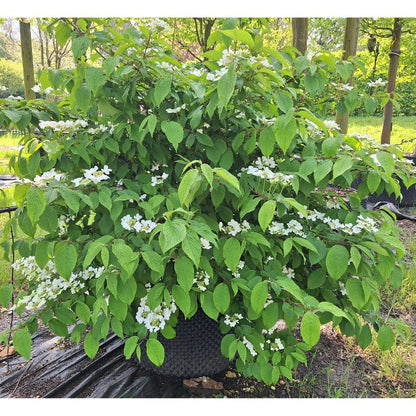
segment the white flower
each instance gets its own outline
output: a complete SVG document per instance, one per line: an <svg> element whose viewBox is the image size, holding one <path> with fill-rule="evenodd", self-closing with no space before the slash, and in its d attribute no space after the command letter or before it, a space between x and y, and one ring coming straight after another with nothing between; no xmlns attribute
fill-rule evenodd
<svg viewBox="0 0 416 416"><path fill-rule="evenodd" d="M212 248L212 247L209 241L201 237L200 236L200 240L202 248L207 250L208 249Z"/></svg>
<svg viewBox="0 0 416 416"><path fill-rule="evenodd" d="M167 179L169 175L165 173L161 174L163 175L157 176L153 176L151 179L151 186L155 186L161 184Z"/></svg>
<svg viewBox="0 0 416 416"><path fill-rule="evenodd" d="M257 352L256 352L254 347L252 343L248 341L246 337L244 335L242 341L243 343L249 351L253 357L257 355Z"/></svg>
<svg viewBox="0 0 416 416"><path fill-rule="evenodd" d="M371 81L367 83L367 86L372 87L385 86L387 83L387 81L384 81L380 78L379 78L375 81Z"/></svg>
<svg viewBox="0 0 416 416"><path fill-rule="evenodd" d="M139 306L136 313L136 321L142 324L151 332L157 332L165 327L166 323L177 309L176 305L172 299L170 305L166 304L164 301L153 310L151 310L147 304L147 296L142 298Z"/></svg>
<svg viewBox="0 0 416 416"><path fill-rule="evenodd" d="M224 323L229 326L233 328L234 327L243 319L243 316L241 314L237 313L234 314L230 316L226 314L225 316Z"/></svg>
<svg viewBox="0 0 416 416"><path fill-rule="evenodd" d="M171 109L166 109L166 112L169 113L177 113L181 111L181 110L186 108L186 104L182 104L184 105Z"/></svg>
<svg viewBox="0 0 416 416"><path fill-rule="evenodd" d="M340 130L340 127L335 121L331 120L324 120L323 122L328 130Z"/></svg>
<svg viewBox="0 0 416 416"><path fill-rule="evenodd" d="M40 93L42 90L41 86L38 84L37 84L31 88L32 91L36 93Z"/></svg>
<svg viewBox="0 0 416 416"><path fill-rule="evenodd" d="M282 268L282 272L289 278L292 279L294 279L295 275L294 269L290 268L291 267L286 267L286 265L285 264Z"/></svg>
<svg viewBox="0 0 416 416"><path fill-rule="evenodd" d="M105 165L102 170L99 170L98 166L95 166L92 168L84 171L84 177L90 180L95 184L96 184L102 181L111 178L108 176L112 170L107 167L109 166Z"/></svg>
<svg viewBox="0 0 416 416"><path fill-rule="evenodd" d="M207 272L203 270L199 271L197 271L194 278L193 283L196 284L197 288L201 290L202 292L206 290L211 278Z"/></svg>
<svg viewBox="0 0 416 416"><path fill-rule="evenodd" d="M344 283L343 282L339 282L340 291L343 296L347 295L347 294Z"/></svg>

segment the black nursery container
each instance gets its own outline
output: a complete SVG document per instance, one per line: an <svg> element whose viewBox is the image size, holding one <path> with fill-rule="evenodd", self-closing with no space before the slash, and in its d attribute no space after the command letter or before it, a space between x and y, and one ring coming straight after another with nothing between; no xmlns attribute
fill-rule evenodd
<svg viewBox="0 0 416 416"><path fill-rule="evenodd" d="M158 375L185 378L189 378L205 376L213 376L227 370L230 361L221 354L220 346L223 335L220 332L218 323L210 318L199 308L195 315L189 319L185 319L181 312L179 314L176 328L176 337L172 339L166 339L162 336L157 337L165 348L165 359L163 364L159 367L155 366L148 358L145 351L145 346L142 347L142 351L140 365L143 369L150 371Z"/></svg>
<svg viewBox="0 0 416 416"><path fill-rule="evenodd" d="M393 203L396 207L411 207L416 206L416 185L413 185L408 188L405 187L399 177L398 179L400 184L401 192L403 197L400 201L394 194L389 195L385 190L380 195L374 194L369 195L363 202L370 207L374 206L377 202L384 201ZM412 155L413 156L407 155L409 156L403 156L407 159L412 161L416 167L416 156ZM352 183L352 187L357 188L362 180L358 179Z"/></svg>

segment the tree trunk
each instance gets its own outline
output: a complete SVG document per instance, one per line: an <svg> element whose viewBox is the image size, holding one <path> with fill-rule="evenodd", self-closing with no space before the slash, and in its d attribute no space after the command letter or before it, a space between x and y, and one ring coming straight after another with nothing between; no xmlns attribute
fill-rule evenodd
<svg viewBox="0 0 416 416"><path fill-rule="evenodd" d="M399 18L395 18L394 20L392 45L389 53L390 59L387 87L387 91L392 99L394 98L394 94L396 82L396 77L398 68L400 53L400 42L403 23L403 19ZM392 126L393 108L393 104L391 100L385 105L384 111L382 132L381 137L381 144L390 144Z"/></svg>
<svg viewBox="0 0 416 416"><path fill-rule="evenodd" d="M35 99L35 94L32 89L35 84L34 72L32 48L31 37L30 22L26 20L19 20L21 42L21 46L24 80L25 96L26 100Z"/></svg>
<svg viewBox="0 0 416 416"><path fill-rule="evenodd" d="M308 18L292 18L293 46L300 51L303 56L306 52L307 48L308 28Z"/></svg>
<svg viewBox="0 0 416 416"><path fill-rule="evenodd" d="M360 18L346 18L346 22L344 35L342 59L347 60L351 56L356 56L358 37L360 25ZM346 112L342 114L338 112L336 114L336 122L340 127L341 133L346 134L348 129L349 114L347 110ZM350 85L352 84L353 74L352 74L347 83Z"/></svg>

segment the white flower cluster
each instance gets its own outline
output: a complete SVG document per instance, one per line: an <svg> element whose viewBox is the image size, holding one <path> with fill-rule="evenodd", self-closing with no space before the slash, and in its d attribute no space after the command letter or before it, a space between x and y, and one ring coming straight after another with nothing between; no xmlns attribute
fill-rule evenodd
<svg viewBox="0 0 416 416"><path fill-rule="evenodd" d="M379 78L375 81L371 81L367 83L367 86L371 87L375 87L384 86L387 84L387 81L384 81L380 78Z"/></svg>
<svg viewBox="0 0 416 416"><path fill-rule="evenodd" d="M97 165L90 169L84 171L84 176L73 179L72 181L76 187L82 185L86 185L92 182L96 184L111 177L107 176L113 171L106 165L100 170Z"/></svg>
<svg viewBox="0 0 416 416"><path fill-rule="evenodd" d="M257 353L255 349L253 344L249 341L247 339L244 335L242 341L243 343L249 351L253 357L257 355Z"/></svg>
<svg viewBox="0 0 416 416"><path fill-rule="evenodd" d="M102 124L101 124L96 127L95 128L91 127L87 129L87 133L94 135L95 134L103 133L107 131L109 131L110 134L113 134L115 126L109 122L107 126Z"/></svg>
<svg viewBox="0 0 416 416"><path fill-rule="evenodd" d="M51 121L40 121L39 126L42 129L50 128L54 130L55 131L75 131L81 128L83 128L87 127L88 123L86 120L79 119L77 120L73 120Z"/></svg>
<svg viewBox="0 0 416 416"><path fill-rule="evenodd" d="M169 113L178 113L182 110L186 108L186 104L184 104L180 106L175 108L170 108L166 109L166 112Z"/></svg>
<svg viewBox="0 0 416 416"><path fill-rule="evenodd" d="M328 130L340 130L340 128L339 124L332 120L324 120L323 122Z"/></svg>
<svg viewBox="0 0 416 416"><path fill-rule="evenodd" d="M8 87L4 86L0 86L0 92L4 92L8 90Z"/></svg>
<svg viewBox="0 0 416 416"><path fill-rule="evenodd" d="M19 299L15 307L19 307L25 305L26 309L36 309L42 307L47 301L54 300L64 291L69 290L74 294L85 288L85 282L92 278L97 278L105 271L104 267L98 268L90 267L87 269L70 275L69 281L58 275L54 262L51 259L44 268L40 268L37 263L34 256L18 259L12 266L16 271L20 271L27 281L33 283L36 287L31 293Z"/></svg>
<svg viewBox="0 0 416 416"><path fill-rule="evenodd" d="M225 225L221 222L218 223L219 227L219 231L221 231L227 234L234 236L236 236L238 233L247 231L250 229L250 225L245 219L241 224L236 221L232 219Z"/></svg>
<svg viewBox="0 0 416 416"><path fill-rule="evenodd" d="M241 314L237 313L236 313L232 315L231 316L227 314L225 316L224 323L230 327L234 327L237 326L241 319L242 321L243 317Z"/></svg>
<svg viewBox="0 0 416 416"><path fill-rule="evenodd" d="M155 186L161 184L167 179L169 175L166 173L162 173L162 175L154 176L151 179L151 186Z"/></svg>
<svg viewBox="0 0 416 416"><path fill-rule="evenodd" d="M340 91L350 91L354 89L352 85L343 83L331 83L334 87Z"/></svg>
<svg viewBox="0 0 416 416"><path fill-rule="evenodd" d="M269 339L265 340L267 341L265 342L269 344L269 348L271 351L275 351L284 350L284 346L280 338L276 338L272 341Z"/></svg>
<svg viewBox="0 0 416 416"><path fill-rule="evenodd" d="M125 215L121 220L121 224L123 228L129 231L132 231L150 233L157 225L156 223L150 220L144 220L140 214L136 214L133 218L131 215Z"/></svg>
<svg viewBox="0 0 416 416"><path fill-rule="evenodd" d="M209 241L201 237L200 236L200 240L202 248L207 250L212 248L212 247Z"/></svg>
<svg viewBox="0 0 416 416"><path fill-rule="evenodd" d="M60 181L64 180L66 176L64 173L57 173L53 167L51 170L43 172L39 177L39 175L35 176L34 180L33 181L34 183L40 186L48 183L53 180Z"/></svg>
<svg viewBox="0 0 416 416"><path fill-rule="evenodd" d="M230 48L227 49L224 49L222 53L222 57L217 61L218 65L223 66L229 66L237 59L243 55L243 49L233 50Z"/></svg>
<svg viewBox="0 0 416 416"><path fill-rule="evenodd" d="M146 25L149 29L158 31L163 32L167 32L171 30L170 26L162 19L158 18L154 18Z"/></svg>
<svg viewBox="0 0 416 416"><path fill-rule="evenodd" d="M177 309L176 305L172 299L171 304L167 305L164 301L153 310L151 310L147 304L147 295L141 299L136 315L136 319L138 323L144 324L147 329L151 332L157 332L165 327L166 323Z"/></svg>
<svg viewBox="0 0 416 416"><path fill-rule="evenodd" d="M253 165L252 165L247 168L243 168L242 171L245 171L247 174L262 178L268 181L272 184L278 183L282 184L286 186L290 184L294 176L285 174L279 171L275 172L271 170L278 166L273 157L268 157L263 156L258 158L257 158Z"/></svg>
<svg viewBox="0 0 416 416"><path fill-rule="evenodd" d="M306 237L306 234L304 233L302 224L300 223L296 220L292 219L285 225L285 224L274 221L272 221L270 225L268 227L270 234L274 234L287 236L290 234L294 234L300 236L304 238Z"/></svg>
<svg viewBox="0 0 416 416"><path fill-rule="evenodd" d="M268 126L274 125L276 119L275 117L271 118L266 118L263 114L261 117L257 115L256 117L256 121L261 124Z"/></svg>
<svg viewBox="0 0 416 416"><path fill-rule="evenodd" d="M206 271L202 270L195 272L195 276L193 282L202 292L206 290L208 285L209 285L210 280L210 276L209 275Z"/></svg>
<svg viewBox="0 0 416 416"><path fill-rule="evenodd" d="M237 277L236 278L240 277L240 271L244 268L245 264L245 262L241 260L240 260L235 270L230 270L232 269L227 268L227 270L232 272L233 277Z"/></svg>
<svg viewBox="0 0 416 416"><path fill-rule="evenodd" d="M68 215L70 216L61 215L58 220L58 236L64 236L66 233L70 222L75 220L75 215Z"/></svg>
<svg viewBox="0 0 416 416"><path fill-rule="evenodd" d="M53 90L53 88L51 87L47 87L44 91L42 88L40 84L37 84L31 88L32 91L36 93L40 93L43 92L47 95L51 93Z"/></svg>
<svg viewBox="0 0 416 416"><path fill-rule="evenodd" d="M155 186L161 184L167 179L169 175L164 172L160 175L156 175L151 177L151 186ZM158 162L153 162L151 168L151 172L158 172L161 168L162 167L167 167L167 165L166 164L162 164Z"/></svg>
<svg viewBox="0 0 416 416"><path fill-rule="evenodd" d="M282 271L288 278L293 279L294 279L295 275L294 269L290 268L285 265L282 267Z"/></svg>

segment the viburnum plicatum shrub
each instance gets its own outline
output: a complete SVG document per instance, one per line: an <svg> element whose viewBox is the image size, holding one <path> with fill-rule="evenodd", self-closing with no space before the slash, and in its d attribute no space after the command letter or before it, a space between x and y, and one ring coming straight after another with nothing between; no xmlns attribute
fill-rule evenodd
<svg viewBox="0 0 416 416"><path fill-rule="evenodd" d="M405 251L392 218L384 211L366 211L361 201L370 193L400 193L399 178L409 185L413 172L396 148L379 145L355 135L341 135L333 121L321 119L315 112L313 97L318 87L323 94L329 74L328 55L307 60L290 49L281 52L264 47L260 36L232 28L213 33L209 42L216 47L205 54L202 62L183 64L166 52L167 45L156 42L158 27L145 25L120 32L109 30L72 38L72 48L77 64L74 69L45 70L40 77L42 89L51 88L61 100L2 101L1 124L26 129L25 150L10 163L21 180L13 192L18 208L9 225L20 229L15 245L20 257L13 266L20 278L2 288L2 304L10 302L12 289L19 290L13 308L33 314L13 334L14 345L23 356L30 358L30 333L36 331L38 318L59 336L68 337L83 344L86 354L92 358L111 331L125 340L125 356L141 355L140 343L156 366L164 361L163 338L174 338L178 313L190 319L199 307L211 318L218 321L224 335L220 350L246 377L253 376L271 385L281 376L291 379L291 371L306 360L305 352L318 342L321 325L330 322L346 335L356 337L361 348L371 344L374 333L381 350L393 346L395 323L379 316L380 288L388 282L397 287L402 279L400 261ZM332 68L342 71L343 63L332 58ZM345 192L356 179L360 184L356 191ZM89 53L99 46L100 54ZM294 332L300 322L300 336Z"/></svg>

